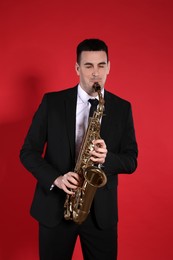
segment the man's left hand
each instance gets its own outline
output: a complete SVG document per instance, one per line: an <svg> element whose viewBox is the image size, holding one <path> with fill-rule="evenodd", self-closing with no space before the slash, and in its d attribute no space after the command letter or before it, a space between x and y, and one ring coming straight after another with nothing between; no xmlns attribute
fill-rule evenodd
<svg viewBox="0 0 173 260"><path fill-rule="evenodd" d="M94 148L93 146L93 151L90 152L91 158L90 158L94 163L103 164L105 161L106 156L108 151L107 150L106 145L103 139L97 139L99 140L94 140L93 142Z"/></svg>

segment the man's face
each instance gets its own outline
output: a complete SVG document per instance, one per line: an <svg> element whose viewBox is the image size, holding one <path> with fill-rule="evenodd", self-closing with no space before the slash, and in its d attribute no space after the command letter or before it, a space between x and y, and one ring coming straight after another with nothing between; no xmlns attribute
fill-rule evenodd
<svg viewBox="0 0 173 260"><path fill-rule="evenodd" d="M107 57L106 52L102 51L83 51L81 54L80 64L76 63L76 72L80 79L80 84L84 91L88 93L88 94L92 96L96 96L98 94L93 91L92 85L93 87L94 82L98 82L100 84L101 88L103 88L106 81L107 75L109 74L110 68L110 63L111 62L107 61Z"/></svg>

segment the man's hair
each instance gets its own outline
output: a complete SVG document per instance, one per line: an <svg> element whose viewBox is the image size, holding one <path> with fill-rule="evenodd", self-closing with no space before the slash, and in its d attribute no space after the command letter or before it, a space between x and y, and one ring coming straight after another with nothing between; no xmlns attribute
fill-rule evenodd
<svg viewBox="0 0 173 260"><path fill-rule="evenodd" d="M94 39L95 38L91 39L86 39L78 44L76 51L77 59L77 63L80 64L81 54L84 51L104 51L106 53L107 57L107 62L108 60L108 48L104 41L98 39Z"/></svg>

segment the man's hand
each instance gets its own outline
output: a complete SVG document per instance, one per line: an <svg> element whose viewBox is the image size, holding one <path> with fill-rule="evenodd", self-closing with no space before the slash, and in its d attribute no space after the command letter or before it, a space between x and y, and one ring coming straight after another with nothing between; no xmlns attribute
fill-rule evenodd
<svg viewBox="0 0 173 260"><path fill-rule="evenodd" d="M60 176L54 181L54 185L61 189L65 192L70 195L72 195L74 194L74 190L78 187L80 182L80 178L78 174L73 172L69 172L61 176ZM105 161L106 156L107 154L107 150L105 142L102 139L98 139L93 141L93 151L90 152L91 157L90 159L95 163L99 164L103 164Z"/></svg>
<svg viewBox="0 0 173 260"><path fill-rule="evenodd" d="M93 143L94 147L93 151L90 152L91 158L90 158L94 163L103 164L105 161L106 156L108 151L107 150L106 145L104 141L105 140L99 139L98 140L94 140Z"/></svg>
<svg viewBox="0 0 173 260"><path fill-rule="evenodd" d="M73 172L69 172L63 175L64 176L60 176L54 181L54 185L61 189L65 192L70 195L73 195L74 193L73 189L74 190L77 189L77 188L79 184L80 179L78 174Z"/></svg>

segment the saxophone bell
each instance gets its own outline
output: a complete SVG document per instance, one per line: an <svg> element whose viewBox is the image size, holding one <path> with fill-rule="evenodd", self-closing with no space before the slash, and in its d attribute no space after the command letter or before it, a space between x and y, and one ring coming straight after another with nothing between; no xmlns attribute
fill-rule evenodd
<svg viewBox="0 0 173 260"><path fill-rule="evenodd" d="M91 206L96 190L101 187L105 185L107 181L107 178L103 170L95 166L90 166L86 168L84 172L84 180L82 188L80 190L80 197L78 193L78 201L79 202L74 205L77 206L73 212L73 221L77 223L78 224L82 224L80 223L84 222L90 211Z"/></svg>
<svg viewBox="0 0 173 260"><path fill-rule="evenodd" d="M100 168L96 166L90 166L86 168L84 173L84 177L85 179L90 185L94 187L99 188L105 185L107 181L107 178L103 170Z"/></svg>

